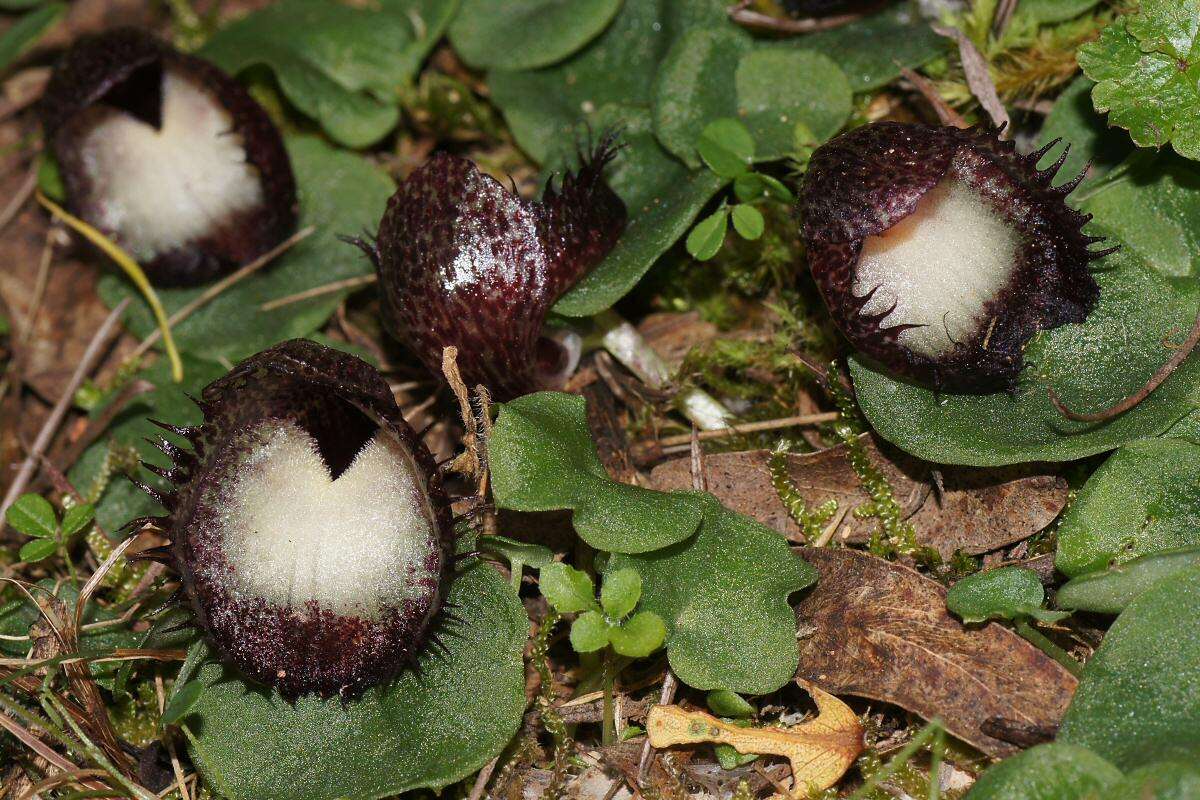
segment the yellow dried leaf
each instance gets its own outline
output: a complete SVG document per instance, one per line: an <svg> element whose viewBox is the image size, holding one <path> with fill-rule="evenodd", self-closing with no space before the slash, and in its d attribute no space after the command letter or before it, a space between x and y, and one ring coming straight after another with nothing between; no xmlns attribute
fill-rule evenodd
<svg viewBox="0 0 1200 800"><path fill-rule="evenodd" d="M656 706L651 709L646 726L650 742L655 748L708 742L728 744L740 753L784 756L790 761L793 772L793 792L795 796L826 789L837 783L863 749L863 729L857 717L846 704L807 681L796 679L813 697L819 713L815 719L787 728L741 728L701 711L686 711L677 706Z"/></svg>

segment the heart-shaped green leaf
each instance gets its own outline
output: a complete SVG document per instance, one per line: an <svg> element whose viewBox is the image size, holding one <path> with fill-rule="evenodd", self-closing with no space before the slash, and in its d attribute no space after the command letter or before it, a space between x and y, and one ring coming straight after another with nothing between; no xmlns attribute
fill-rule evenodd
<svg viewBox="0 0 1200 800"><path fill-rule="evenodd" d="M550 391L523 396L502 406L488 446L494 496L498 507L521 511L573 510L573 524L580 537L597 549L613 552L642 552L658 549L691 536L702 518L701 505L691 493L663 493L612 481L597 456L587 426L584 398Z"/></svg>
<svg viewBox="0 0 1200 800"><path fill-rule="evenodd" d="M332 138L348 147L365 147L381 139L399 120L397 89L410 80L455 13L459 0L384 0L362 7L326 0L284 0L243 17L217 32L199 53L233 74L258 64L270 67L284 95L302 112L318 121Z"/></svg>
<svg viewBox="0 0 1200 800"><path fill-rule="evenodd" d="M553 66L537 70L493 72L488 76L492 99L503 112L517 143L538 162L545 164L561 151L564 141L569 146L581 122L591 125L592 130L601 130L595 115L613 103L649 112L653 84L660 61L676 38L692 28L727 24L726 0L626 0L610 25L587 46L568 59Z"/></svg>
<svg viewBox="0 0 1200 800"><path fill-rule="evenodd" d="M704 505L704 522L694 536L664 549L635 555L614 555L609 561L608 572L631 567L642 575L643 591L640 609L656 612L668 626L667 648L670 665L682 682L699 689L725 689L754 695L774 691L793 678L798 660L795 641L796 621L787 597L816 581L816 570L793 553L784 537L745 516L727 510L712 495L697 495Z"/></svg>
<svg viewBox="0 0 1200 800"><path fill-rule="evenodd" d="M755 141L755 159L764 161L780 159L794 149L796 125L802 124L818 143L837 132L851 112L851 87L843 71L824 54L788 47L757 45L744 31L726 26L691 31L676 41L660 68L655 85L654 108L655 132L666 148L694 168L701 165L697 145L706 126L717 119L733 117L745 124Z"/></svg>
<svg viewBox="0 0 1200 800"><path fill-rule="evenodd" d="M360 251L338 240L338 235L354 235L377 224L394 185L386 175L356 155L334 149L313 137L293 137L286 142L298 183L300 202L300 227L315 225L316 231L264 269L229 288L174 329L179 349L210 359L226 359L233 363L280 341L309 335L321 327L346 296L345 290L293 303L270 311L260 309L263 303L371 272L372 267ZM154 319L139 293L126 279L111 274L101 278L100 296L112 307L128 296L134 299L125 321L134 334L142 338L155 329ZM169 314L201 295L206 287L158 291Z"/></svg>
<svg viewBox="0 0 1200 800"><path fill-rule="evenodd" d="M1193 569L1167 577L1133 600L1109 630L1101 646L1084 668L1083 676L1060 729L1059 741L1087 747L1124 770L1171 759L1194 764L1200 757L1200 670L1195 669L1200 659L1200 571Z"/></svg>
<svg viewBox="0 0 1200 800"><path fill-rule="evenodd" d="M609 637L614 651L620 655L631 658L644 658L659 649L663 644L666 637L666 626L662 619L652 611L640 611L623 624L610 628Z"/></svg>
<svg viewBox="0 0 1200 800"><path fill-rule="evenodd" d="M621 7L622 0L475 0L463 0L462 7L448 30L449 39L458 54L473 67L484 69L524 70L550 65L574 53L603 31Z"/></svg>
<svg viewBox="0 0 1200 800"><path fill-rule="evenodd" d="M596 611L587 611L576 618L571 625L569 637L573 649L579 653L590 653L600 650L609 644L610 627L603 615Z"/></svg>
<svg viewBox="0 0 1200 800"><path fill-rule="evenodd" d="M853 92L859 93L882 87L898 77L902 67L917 68L947 53L947 40L936 34L926 20L905 3L896 3L877 14L833 29L793 38L788 45L825 54L840 66L849 80Z"/></svg>
<svg viewBox="0 0 1200 800"><path fill-rule="evenodd" d="M605 576L601 590L601 605L606 616L612 620L617 621L623 619L630 614L640 599L642 588L640 575L634 570L630 569L613 571Z"/></svg>
<svg viewBox="0 0 1200 800"><path fill-rule="evenodd" d="M331 800L344 797L381 798L420 788L438 789L470 775L501 751L515 733L525 707L522 652L530 627L520 600L492 568L478 564L455 576L449 595L456 621L439 628L438 636L448 651L443 655L425 652L418 671L407 671L392 684L369 690L362 698L350 701L303 696L293 706L277 695L247 684L210 658L204 645L197 645L180 675L181 686L197 684L204 688L184 722L190 734L190 753L212 788L231 800Z"/></svg>

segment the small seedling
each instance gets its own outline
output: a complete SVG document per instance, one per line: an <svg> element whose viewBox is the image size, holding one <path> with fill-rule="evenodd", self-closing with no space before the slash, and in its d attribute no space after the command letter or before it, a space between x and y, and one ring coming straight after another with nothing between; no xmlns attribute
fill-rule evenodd
<svg viewBox="0 0 1200 800"><path fill-rule="evenodd" d="M29 563L41 561L58 552L63 552L73 536L81 531L93 521L94 509L90 504L79 504L66 509L60 519L53 506L44 498L35 494L25 494L18 498L6 512L6 521L16 531L32 538L21 547L19 555L22 561Z"/></svg>
<svg viewBox="0 0 1200 800"><path fill-rule="evenodd" d="M540 569L540 586L543 595L558 613L578 613L571 627L569 639L574 651L583 654L601 652L603 669L604 715L602 734L605 744L615 741L613 705L613 689L618 668L614 654L632 659L646 657L660 648L666 640L666 625L658 615L650 611L633 612L641 598L642 588L641 576L633 568L620 569L606 575L597 602L593 579L584 572L557 562Z"/></svg>
<svg viewBox="0 0 1200 800"><path fill-rule="evenodd" d="M790 190L776 178L754 171L752 167L755 150L755 143L748 129L737 119L721 118L706 126L697 143L697 149L706 166L719 177L733 181L735 195L739 202L732 204L723 201L717 210L697 223L686 238L686 249L695 259L705 261L715 256L724 242L730 223L739 236L750 241L759 240L765 229L765 216L752 204L769 199L790 203L795 200Z"/></svg>
<svg viewBox="0 0 1200 800"><path fill-rule="evenodd" d="M1033 627L1029 622L1053 623L1067 617L1070 613L1043 609L1044 589L1036 573L1028 569L1010 566L978 572L961 580L952 587L946 596L947 608L967 623L979 623L991 620L1008 620L1013 622L1017 632L1073 674L1079 675L1080 667L1078 662Z"/></svg>
<svg viewBox="0 0 1200 800"><path fill-rule="evenodd" d="M665 623L656 613L648 611L633 612L641 598L642 584L640 575L633 569L620 569L605 577L597 604L593 580L586 573L560 563L552 563L540 570L541 592L559 613L579 613L571 627L570 640L573 648L580 653L596 652L610 645L617 654L631 658L644 658L660 648L667 637Z"/></svg>

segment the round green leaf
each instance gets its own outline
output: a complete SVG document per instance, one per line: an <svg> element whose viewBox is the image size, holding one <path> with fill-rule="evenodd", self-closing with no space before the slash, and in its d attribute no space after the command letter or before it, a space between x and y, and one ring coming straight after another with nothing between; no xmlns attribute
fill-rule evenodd
<svg viewBox="0 0 1200 800"><path fill-rule="evenodd" d="M464 60L478 69L522 70L546 66L562 60L580 49L606 28L621 7L622 0L463 0L461 9L448 29L449 41Z"/></svg>
<svg viewBox="0 0 1200 800"><path fill-rule="evenodd" d="M19 497L7 510L5 516L7 523L23 535L41 538L54 538L57 531L57 521L54 509L48 501L39 495L28 493Z"/></svg>
<svg viewBox="0 0 1200 800"><path fill-rule="evenodd" d="M710 259L719 251L724 241L727 230L729 211L728 207L723 207L696 224L686 239L686 246L688 253L698 260L703 261Z"/></svg>
<svg viewBox="0 0 1200 800"><path fill-rule="evenodd" d="M698 495L703 502L704 520L697 534L684 541L650 553L611 556L607 568L610 572L630 566L640 573L644 584L640 608L657 613L668 626L667 648L670 665L682 682L701 690L722 688L751 695L773 692L793 678L798 661L795 614L788 602L789 595L816 581L816 570L792 552L783 536L751 519L727 510L712 495Z"/></svg>
<svg viewBox="0 0 1200 800"><path fill-rule="evenodd" d="M610 628L603 615L596 611L587 611L576 618L572 623L569 636L572 647L577 653L590 653L601 649L608 645L609 641Z"/></svg>
<svg viewBox="0 0 1200 800"><path fill-rule="evenodd" d="M852 93L844 72L829 57L810 51L772 45L757 45L744 31L727 27L694 30L679 39L665 58L655 83L654 108L655 131L665 147L692 167L701 165L696 146L708 124L717 119L736 118L746 125L755 143L755 161L777 160L792 152L797 124L804 124L820 143L838 131L850 115Z"/></svg>
<svg viewBox="0 0 1200 800"><path fill-rule="evenodd" d="M815 146L838 132L849 117L852 109L852 92L846 74L828 57L820 53L788 47L765 47L748 53L739 61L735 76L738 115L750 129L758 146L757 161L779 160L793 151L798 125L803 125Z"/></svg>
<svg viewBox="0 0 1200 800"><path fill-rule="evenodd" d="M539 584L541 592L550 604L560 613L572 613L597 609L594 585L590 576L583 572L567 565L557 562L548 564L539 571Z"/></svg>
<svg viewBox="0 0 1200 800"><path fill-rule="evenodd" d="M57 549L57 543L52 539L36 539L27 542L19 549L19 556L20 560L27 563L32 563L40 561L54 554Z"/></svg>
<svg viewBox="0 0 1200 800"><path fill-rule="evenodd" d="M1121 780L1121 773L1116 767L1085 748L1061 743L1049 743L1036 746L1000 762L983 773L968 793L965 800L1081 800L1086 797L1112 797L1105 792Z"/></svg>
<svg viewBox="0 0 1200 800"><path fill-rule="evenodd" d="M1083 675L1060 729L1059 741L1087 747L1124 770L1171 759L1194 764L1200 757L1200 620L1200 570L1192 569L1164 579L1133 600L1111 627L1099 648L1084 668Z"/></svg>
<svg viewBox="0 0 1200 800"><path fill-rule="evenodd" d="M1200 545L1200 487L1195 480L1200 467L1200 446L1182 439L1153 439L1130 443L1121 448L1092 474L1063 518L1057 538L1056 567L1066 575L1077 576L1105 568L1113 561L1123 562L1155 552Z"/></svg>
<svg viewBox="0 0 1200 800"><path fill-rule="evenodd" d="M1044 590L1037 573L1028 569L1010 566L979 572L966 577L954 584L946 595L946 604L948 609L969 624L992 619L1011 619L1030 615L1030 610L1039 610L1044 598Z"/></svg>
<svg viewBox="0 0 1200 800"><path fill-rule="evenodd" d="M666 637L666 626L662 619L655 613L648 611L640 611L622 625L610 629L609 636L614 650L620 655L632 658L644 658L661 647Z"/></svg>
<svg viewBox="0 0 1200 800"><path fill-rule="evenodd" d="M903 67L916 68L948 52L947 40L932 30L932 26L907 3L894 3L875 15L832 29L793 38L787 45L823 53L838 64L849 79L854 93L862 93L885 86L898 77Z"/></svg>
<svg viewBox="0 0 1200 800"><path fill-rule="evenodd" d="M456 621L440 627L438 635L449 651L443 655L428 651L421 657L419 671L407 671L391 684L371 690L353 702L305 696L290 705L278 695L247 684L212 659L202 644L191 653L179 680L200 683L204 690L185 721L190 754L213 789L230 800L333 800L337 798L382 798L421 788L438 789L471 775L502 750L518 728L525 706L522 652L530 625L520 601L494 569L478 564L455 576L449 595Z"/></svg>
<svg viewBox="0 0 1200 800"><path fill-rule="evenodd" d="M663 493L613 481L598 458L586 422L586 400L578 396L542 391L501 405L498 419L488 444L493 492L498 507L521 511L573 510L572 523L581 537L596 549L611 552L641 552L657 549L690 536L702 518L701 506L690 493Z"/></svg>
<svg viewBox="0 0 1200 800"><path fill-rule="evenodd" d="M1141 557L1121 564L1105 571L1091 573L1074 578L1062 586L1055 595L1055 604L1062 608L1100 613L1117 614L1124 610L1130 602L1162 579L1200 566L1200 548L1185 548Z"/></svg>
<svg viewBox="0 0 1200 800"><path fill-rule="evenodd" d="M713 172L724 178L731 179L746 175L753 160L755 147L751 134L740 121L730 118L724 118L709 123L702 132L697 144L697 149L701 158Z"/></svg>
<svg viewBox="0 0 1200 800"><path fill-rule="evenodd" d="M634 569L624 569L607 574L604 579L601 590L601 605L605 614L612 620L617 621L622 619L632 612L640 598L642 590L641 577Z"/></svg>
<svg viewBox="0 0 1200 800"><path fill-rule="evenodd" d="M519 146L537 161L545 164L565 143L571 146L580 123L590 124L593 131L604 129L597 118L607 106L618 105L648 113L657 66L674 40L691 27L727 24L727 0L628 0L608 27L579 52L558 64L537 70L493 72L487 77L492 100L502 111Z"/></svg>
<svg viewBox="0 0 1200 800"><path fill-rule="evenodd" d="M731 217L734 228L743 239L756 240L762 236L765 228L765 221L762 214L755 207L745 204L739 204L732 207Z"/></svg>

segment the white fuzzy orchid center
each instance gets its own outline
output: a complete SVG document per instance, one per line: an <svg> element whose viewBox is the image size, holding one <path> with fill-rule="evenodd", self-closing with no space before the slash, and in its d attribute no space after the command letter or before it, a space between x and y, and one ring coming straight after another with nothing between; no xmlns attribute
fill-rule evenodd
<svg viewBox="0 0 1200 800"><path fill-rule="evenodd" d="M163 72L161 122L159 129L119 109L97 104L88 111L98 117L80 144L87 183L85 205L95 210L94 220L101 229L115 232L121 244L138 260L148 261L161 253L218 231L225 220L263 203L263 191L258 170L248 162L241 135L232 132L233 120L212 93L176 71L168 69Z"/></svg>
<svg viewBox="0 0 1200 800"><path fill-rule="evenodd" d="M989 323L985 306L1008 283L1017 264L1020 242L1018 234L978 193L951 173L921 199L915 211L888 230L865 240L854 283L854 295L861 297L876 291L860 312L867 316L895 309L880 322L881 329L902 325L917 325L898 334L900 345L934 359L948 352L959 342L964 342Z"/></svg>
<svg viewBox="0 0 1200 800"><path fill-rule="evenodd" d="M348 468L334 480L311 435L294 423L270 421L256 432L254 445L238 467L228 509L223 513L221 534L237 591L302 613L313 602L323 611L377 620L382 608L401 606L405 599L429 591L417 584L437 579L425 566L437 544L408 455L389 435L378 433L364 445Z"/></svg>

